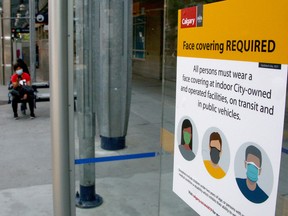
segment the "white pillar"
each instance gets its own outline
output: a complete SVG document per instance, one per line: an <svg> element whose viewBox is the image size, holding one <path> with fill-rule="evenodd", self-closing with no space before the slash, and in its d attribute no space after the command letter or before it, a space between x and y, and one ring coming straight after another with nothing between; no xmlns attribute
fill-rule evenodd
<svg viewBox="0 0 288 216"><path fill-rule="evenodd" d="M53 194L54 216L71 216L75 215L75 195L73 190L75 190L73 177L74 175L74 159L73 155L74 149L73 141L74 126L73 111L74 113L73 98L73 85L71 76L73 76L73 21L73 6L70 0L49 0L49 37L50 41L49 46L49 56L50 82L51 90L50 101L51 109L50 113L51 117L51 128L53 175Z"/></svg>

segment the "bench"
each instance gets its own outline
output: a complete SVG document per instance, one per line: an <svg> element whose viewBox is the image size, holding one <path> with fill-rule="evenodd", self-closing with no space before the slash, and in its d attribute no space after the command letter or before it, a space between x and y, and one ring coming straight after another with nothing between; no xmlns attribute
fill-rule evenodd
<svg viewBox="0 0 288 216"><path fill-rule="evenodd" d="M41 89L50 88L49 82L36 82L38 83L34 83L33 82L32 87L34 91L35 105L35 109L36 107L36 102L45 102L50 101L50 93L39 93L38 89Z"/></svg>
<svg viewBox="0 0 288 216"><path fill-rule="evenodd" d="M36 102L46 102L50 101L50 93L41 93L37 90L40 89L46 89L50 88L49 82L34 82L31 87L33 88L34 92L34 105L36 109ZM77 99L76 94L74 94L74 109L76 112L76 102L75 100ZM9 92L8 94L8 103L11 103L11 100L12 96ZM11 87L8 87L8 89L11 89Z"/></svg>

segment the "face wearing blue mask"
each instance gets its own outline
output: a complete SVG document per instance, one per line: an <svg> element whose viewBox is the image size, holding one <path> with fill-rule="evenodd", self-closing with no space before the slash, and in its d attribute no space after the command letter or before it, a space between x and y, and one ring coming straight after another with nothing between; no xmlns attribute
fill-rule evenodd
<svg viewBox="0 0 288 216"><path fill-rule="evenodd" d="M23 70L24 69L18 69L17 71L16 69L16 74L20 76L21 74L22 76Z"/></svg>
<svg viewBox="0 0 288 216"><path fill-rule="evenodd" d="M253 182L257 182L259 176L259 172L261 168L257 167L255 163L251 162L247 162L246 160L246 167L247 169L246 174L248 179Z"/></svg>

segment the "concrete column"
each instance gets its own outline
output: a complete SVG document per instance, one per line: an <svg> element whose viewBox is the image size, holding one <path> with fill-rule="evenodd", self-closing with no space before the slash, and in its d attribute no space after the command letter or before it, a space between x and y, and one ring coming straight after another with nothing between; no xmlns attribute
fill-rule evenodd
<svg viewBox="0 0 288 216"><path fill-rule="evenodd" d="M125 140L127 129L130 109L131 95L131 79L132 35L132 0L100 0L99 8L95 12L96 16L100 18L97 32L95 35L95 42L98 43L96 59L96 77L95 81L97 88L96 95L97 93L97 119L98 121L101 140L101 148L108 150L115 150L125 148Z"/></svg>

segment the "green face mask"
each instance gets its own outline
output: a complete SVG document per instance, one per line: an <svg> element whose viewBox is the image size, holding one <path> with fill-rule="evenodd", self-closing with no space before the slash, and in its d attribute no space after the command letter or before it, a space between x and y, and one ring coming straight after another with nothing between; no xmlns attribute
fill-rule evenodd
<svg viewBox="0 0 288 216"><path fill-rule="evenodd" d="M191 139L191 134L188 132L183 132L183 136L185 144L189 144Z"/></svg>

